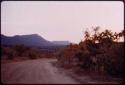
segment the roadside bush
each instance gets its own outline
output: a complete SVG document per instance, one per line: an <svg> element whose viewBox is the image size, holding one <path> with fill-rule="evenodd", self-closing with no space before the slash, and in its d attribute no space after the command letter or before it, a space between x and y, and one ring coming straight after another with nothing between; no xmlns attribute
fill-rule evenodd
<svg viewBox="0 0 125 85"><path fill-rule="evenodd" d="M28 57L31 59L37 59L37 54L34 52L30 50L28 53Z"/></svg>
<svg viewBox="0 0 125 85"><path fill-rule="evenodd" d="M123 71L124 59L124 45L123 44L125 43L119 43L121 44L115 43L117 44L113 44L107 51L106 53L109 57L107 58L110 59L110 63L108 67L107 65L107 72L111 75L115 76L120 75L122 76L123 75Z"/></svg>
<svg viewBox="0 0 125 85"><path fill-rule="evenodd" d="M11 49L10 48L7 54L9 60L13 60L16 56L17 58L17 52L15 50Z"/></svg>
<svg viewBox="0 0 125 85"><path fill-rule="evenodd" d="M64 50L59 53L59 57L57 57L59 61L63 67L70 65L72 66L72 67L69 68L75 68L80 67L81 69L88 70L91 72L96 72L100 74L105 74L113 76L121 76L123 75L123 71L124 55L124 44L119 42L118 43L118 39L120 39L120 37L124 37L124 31L123 31L119 33L114 33L109 30L105 30L105 31L99 33L97 28L94 29L94 34L92 35L88 32L87 31L85 32L84 41L82 41L78 44L74 50L74 46L76 46L71 44L65 48ZM76 63L77 64L73 67L72 62L73 64L75 59L76 61L77 59ZM78 67L75 67L76 66Z"/></svg>
<svg viewBox="0 0 125 85"><path fill-rule="evenodd" d="M17 45L12 48L17 52L18 56L20 56L20 58L23 54L25 52L31 49L32 48L22 45Z"/></svg>

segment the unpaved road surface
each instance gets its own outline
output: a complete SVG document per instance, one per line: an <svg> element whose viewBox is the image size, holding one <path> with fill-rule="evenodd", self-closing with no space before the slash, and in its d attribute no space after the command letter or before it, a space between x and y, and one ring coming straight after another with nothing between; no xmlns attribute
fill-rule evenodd
<svg viewBox="0 0 125 85"><path fill-rule="evenodd" d="M51 62L55 62L57 60L51 59L39 59L35 60L32 60L17 62L2 64L1 65L1 82L5 84L79 84L79 82L74 79L68 75L67 75L64 73L60 73L57 68L53 66Z"/></svg>

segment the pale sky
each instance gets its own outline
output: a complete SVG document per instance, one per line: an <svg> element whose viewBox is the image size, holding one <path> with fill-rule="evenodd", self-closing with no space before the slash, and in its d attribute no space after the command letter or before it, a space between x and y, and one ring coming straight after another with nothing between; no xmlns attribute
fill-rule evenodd
<svg viewBox="0 0 125 85"><path fill-rule="evenodd" d="M71 42L78 43L82 40L83 36L83 32L84 32L86 28L91 28L92 26L94 27L99 26L102 28L99 30L109 29L113 31L119 32L124 29L124 6L123 2L119 1L3 1L1 4L1 33L8 36L20 35L33 34L38 34L44 38L51 41L56 41L60 40L64 41L67 40Z"/></svg>

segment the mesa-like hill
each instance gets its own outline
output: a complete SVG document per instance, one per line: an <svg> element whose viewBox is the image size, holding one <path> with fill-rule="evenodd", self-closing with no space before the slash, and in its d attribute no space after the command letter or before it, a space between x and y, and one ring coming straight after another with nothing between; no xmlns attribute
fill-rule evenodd
<svg viewBox="0 0 125 85"><path fill-rule="evenodd" d="M10 37L11 36L6 36L1 34L1 44L4 45L14 45L23 44L27 46L43 47L60 46L63 46L71 44L70 43L70 42L65 41L61 41L55 42L49 41L45 39L37 34L23 35L18 35ZM68 42L66 43L60 43L62 42Z"/></svg>

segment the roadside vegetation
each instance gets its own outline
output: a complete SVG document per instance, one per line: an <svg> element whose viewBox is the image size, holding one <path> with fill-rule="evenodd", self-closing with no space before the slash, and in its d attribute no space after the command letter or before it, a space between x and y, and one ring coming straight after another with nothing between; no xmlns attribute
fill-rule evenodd
<svg viewBox="0 0 125 85"><path fill-rule="evenodd" d="M75 72L74 73L82 75L84 73L88 74L91 73L99 75L107 75L109 76L122 78L124 70L123 71L124 63L124 42L119 42L120 37L121 38L124 38L124 30L118 33L116 32L112 32L111 30L107 30L107 29L101 32L98 30L100 29L99 27L95 27L94 29L93 27L93 32L85 31L84 34L83 40L78 44L71 44L64 48L60 49L61 50L56 49L56 51L51 52L49 49L45 51L41 50L37 48L33 48L23 45L7 46L1 46L2 49L1 52L2 53L1 58L4 58L9 60L13 60L16 58L25 58L29 59L48 58L57 58L58 62L58 65L67 69L71 69Z"/></svg>
<svg viewBox="0 0 125 85"><path fill-rule="evenodd" d="M73 71L77 74L83 75L81 74L85 72L88 73L94 73L100 75L108 75L114 77L123 77L123 72L124 72L123 68L124 62L124 42L118 42L120 38L123 38L125 34L124 35L124 30L119 33L114 32L114 33L110 30L106 30L102 32L99 32L100 27L95 27L94 29L93 27L93 32L91 33L87 31L85 31L84 35L84 39L78 44L71 44L64 49L57 53L56 56L58 60L58 64L63 67L69 69L73 69Z"/></svg>
<svg viewBox="0 0 125 85"><path fill-rule="evenodd" d="M2 51L1 49L2 53L2 58L1 56L2 60L4 58L6 60L13 60L17 58L18 58L22 59L20 58L25 59L31 59L46 58L53 58L53 52L43 51L41 49L29 47L24 45L17 45L13 46L2 46Z"/></svg>

